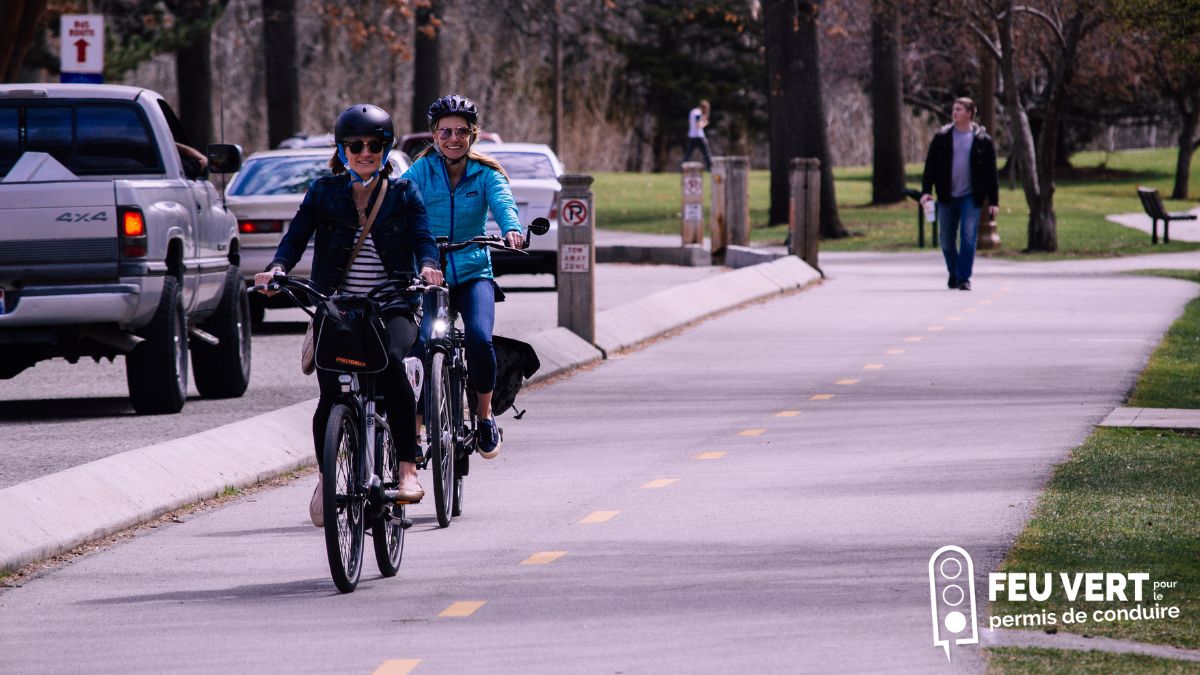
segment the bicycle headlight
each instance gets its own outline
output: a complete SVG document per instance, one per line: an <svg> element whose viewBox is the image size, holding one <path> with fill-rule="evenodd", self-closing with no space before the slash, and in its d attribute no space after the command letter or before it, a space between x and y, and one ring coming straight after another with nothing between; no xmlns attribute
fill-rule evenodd
<svg viewBox="0 0 1200 675"><path fill-rule="evenodd" d="M433 332L437 337L441 337L445 335L447 331L448 325L447 321L439 318L434 321L433 328Z"/></svg>

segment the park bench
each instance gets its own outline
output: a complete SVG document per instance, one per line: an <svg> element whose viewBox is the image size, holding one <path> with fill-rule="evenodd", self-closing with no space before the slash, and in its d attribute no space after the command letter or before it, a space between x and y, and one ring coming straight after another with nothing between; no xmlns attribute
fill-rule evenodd
<svg viewBox="0 0 1200 675"><path fill-rule="evenodd" d="M1146 214L1152 219L1152 244L1158 244L1157 225L1159 220L1163 221L1163 243L1169 243L1169 223L1176 220L1180 221L1197 220L1197 215L1189 213L1171 213L1166 211L1157 189L1142 187L1138 187L1138 194Z"/></svg>

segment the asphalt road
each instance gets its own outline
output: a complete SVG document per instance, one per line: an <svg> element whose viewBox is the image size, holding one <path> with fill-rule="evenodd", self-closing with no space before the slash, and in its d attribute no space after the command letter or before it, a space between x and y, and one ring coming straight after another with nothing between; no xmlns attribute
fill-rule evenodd
<svg viewBox="0 0 1200 675"><path fill-rule="evenodd" d="M918 256L824 258L828 283L802 293L737 310L523 396L527 418L505 423L507 442L499 460L474 462L466 488L465 514L447 530L437 530L429 504L418 507L398 578L380 579L369 562L358 592L340 596L329 581L321 535L306 522L312 477L185 519L0 593L0 653L11 672L361 672L553 673L979 671L985 666L977 647L955 646L951 666L932 642L927 561L938 547L955 543L971 553L980 589L1025 521L1049 472L1123 396L1167 327L1197 291L1193 284L1166 279L1107 276L1088 270L981 263L972 292L947 291L937 258Z"/></svg>
<svg viewBox="0 0 1200 675"><path fill-rule="evenodd" d="M0 488L118 453L206 430L316 397L316 381L301 374L298 365L300 345L308 317L301 310L268 310L265 326L254 334L252 376L249 391L239 399L201 400L194 388L182 413L166 416L137 416L128 402L123 358L98 363L85 359L74 365L60 359L42 362L10 380L0 380ZM515 275L500 278L501 285L509 290L508 299L498 307L496 334L519 337L557 326L557 301L548 275ZM725 268L691 268L606 264L597 266L597 309L605 310L671 286L726 272Z"/></svg>

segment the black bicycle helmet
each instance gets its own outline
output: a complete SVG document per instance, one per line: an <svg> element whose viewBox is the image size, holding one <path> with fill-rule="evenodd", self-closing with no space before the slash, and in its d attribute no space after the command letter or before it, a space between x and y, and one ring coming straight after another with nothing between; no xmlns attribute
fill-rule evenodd
<svg viewBox="0 0 1200 675"><path fill-rule="evenodd" d="M427 120L431 130L435 128L437 123L441 118L449 116L460 116L464 118L472 125L478 125L478 110L476 106L470 99L456 94L451 94L438 99L431 104L427 111Z"/></svg>
<svg viewBox="0 0 1200 675"><path fill-rule="evenodd" d="M340 143L346 138L356 136L373 136L380 137L389 142L395 138L393 121L390 115L384 110L375 105L367 104L355 104L341 113L336 120L334 131L335 141Z"/></svg>

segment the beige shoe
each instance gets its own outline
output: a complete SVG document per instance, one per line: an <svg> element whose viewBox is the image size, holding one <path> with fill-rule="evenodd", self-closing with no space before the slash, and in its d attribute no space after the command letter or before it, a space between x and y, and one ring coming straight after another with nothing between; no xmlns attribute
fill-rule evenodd
<svg viewBox="0 0 1200 675"><path fill-rule="evenodd" d="M323 527L323 475L319 475L318 482L309 505L309 514L313 525L317 527Z"/></svg>
<svg viewBox="0 0 1200 675"><path fill-rule="evenodd" d="M420 502L424 496L425 492L414 476L407 479L402 479L401 483L398 487L398 494L396 499L396 503L407 504L412 504Z"/></svg>

